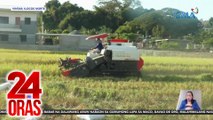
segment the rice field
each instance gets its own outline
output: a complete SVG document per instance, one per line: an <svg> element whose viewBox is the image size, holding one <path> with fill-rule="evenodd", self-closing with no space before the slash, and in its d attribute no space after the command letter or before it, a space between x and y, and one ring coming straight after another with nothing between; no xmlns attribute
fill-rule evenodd
<svg viewBox="0 0 213 120"><path fill-rule="evenodd" d="M213 64L213 57L203 57L173 56L142 56L145 61L145 65L142 72L142 78L138 79L134 76L124 77L122 78L109 76L99 77L75 78L68 78L61 76L58 66L58 59L67 57L84 58L86 54L85 52L63 52L41 51L29 51L0 49L0 76L1 78L0 83L2 83L7 73L11 70L18 69L29 73L32 69L42 70L42 84L44 91L42 98L43 102L43 109L135 109L158 110L172 110L176 108L178 97L181 89L198 89L202 91L202 109L213 109ZM209 115L196 115L190 116L184 115L168 115L170 116L160 115L117 115L114 116L110 115L106 116L106 120L162 120L168 120L172 119L181 120L202 120L204 119L209 120L213 119L213 116ZM49 116L45 115L40 118L42 120L77 120L76 115L62 116ZM6 105L5 96L6 91L0 91L0 109L5 109ZM0 120L8 120L13 119L6 116L0 116Z"/></svg>

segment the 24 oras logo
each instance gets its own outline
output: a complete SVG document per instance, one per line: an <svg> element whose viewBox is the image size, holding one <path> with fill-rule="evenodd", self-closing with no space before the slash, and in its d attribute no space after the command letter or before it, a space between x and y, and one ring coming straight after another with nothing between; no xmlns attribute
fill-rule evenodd
<svg viewBox="0 0 213 120"><path fill-rule="evenodd" d="M7 81L14 81L15 83L11 88L7 94L7 112L9 116L14 117L26 117L30 116L34 117L38 117L42 115L42 111L41 104L42 106L41 96L43 92L42 93L41 84L41 72L39 71L32 71L27 77L26 74L24 72L17 70L9 72L6 78Z"/></svg>

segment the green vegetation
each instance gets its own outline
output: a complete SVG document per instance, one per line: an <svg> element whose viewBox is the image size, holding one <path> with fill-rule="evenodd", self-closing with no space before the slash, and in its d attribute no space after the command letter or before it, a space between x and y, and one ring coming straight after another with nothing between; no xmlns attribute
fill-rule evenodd
<svg viewBox="0 0 213 120"><path fill-rule="evenodd" d="M44 29L49 33L62 33L69 34L67 33L78 34L85 34L90 35L100 33L111 33L110 36L112 38L116 38L118 37L128 39L131 41L135 41L140 42L146 38L150 39L151 38L155 40L158 39L185 39L189 40L193 44L203 44L208 50L213 47L213 41L212 37L213 33L213 17L206 21L198 20L197 18L191 19L186 19L176 18L176 13L184 12L177 9L169 8L164 8L160 10L148 9L143 7L139 0L97 0L98 4L94 6L94 10L86 10L80 7L75 4L70 3L69 1L61 3L57 0L51 0L46 3L45 7L48 9L39 17L39 22L41 22L43 18L44 25ZM41 31L41 23L39 23L39 30Z"/></svg>
<svg viewBox="0 0 213 120"><path fill-rule="evenodd" d="M174 38L183 36L192 33L194 34L202 27L198 25L202 23L196 19L176 19L174 15L175 12L179 12L179 10L170 8L165 8L161 10L157 10L151 9L150 10L143 8L139 0L113 0L115 1L107 0L99 0L97 6L94 6L94 11L85 10L75 4L73 4L68 1L62 4L57 0L52 0L47 2L45 6L47 9L42 15L43 20L45 29L49 32L56 33L66 30L65 34L74 30L79 30L85 34L85 30L88 31L94 31L99 33L106 32L124 34L130 33L133 34L138 33L142 34L146 36L151 35L154 37L165 38L171 37ZM86 32L86 34L95 34L92 32Z"/></svg>
<svg viewBox="0 0 213 120"><path fill-rule="evenodd" d="M146 109L150 110L157 109L167 109L171 110L176 108L178 96L181 89L200 89L202 92L202 109L212 109L213 94L212 91L213 85L212 81L213 75L213 58L189 57L175 57L143 56L145 61L145 65L142 73L143 77L139 80L133 76L120 78L107 76L101 77L73 78L69 78L61 76L58 66L57 60L61 57L62 58L69 56L81 58L85 57L85 52L61 52L39 51L33 51L11 50L0 49L0 77L4 77L10 70L19 69L28 73L34 69L38 69L42 71L42 84L44 91L42 98L43 102L43 108L46 109L101 109ZM106 119L109 120L113 119L118 120L122 119L131 120L143 120L149 119L160 120L158 119L167 120L174 119L183 120L206 119L213 119L212 116L197 116L185 116L169 115L171 116L157 115L149 116L147 115L131 116L117 115L115 116L107 116ZM53 119L76 120L76 116L43 116L41 120ZM6 91L0 91L0 109L5 109L6 105L5 97ZM11 119L5 116L0 116L0 119L4 119L8 120Z"/></svg>
<svg viewBox="0 0 213 120"><path fill-rule="evenodd" d="M195 35L189 35L188 38L192 40L193 43L201 44L205 45L207 49L211 49L209 48L213 47L213 29L209 29L211 30L201 31L197 34Z"/></svg>
<svg viewBox="0 0 213 120"><path fill-rule="evenodd" d="M202 23L197 19L176 19L173 13L180 12L179 10L170 8L165 8L161 10L147 9L143 8L139 0L113 0L115 1L107 0L98 0L98 5L94 6L94 11L85 10L75 4L73 4L68 1L62 4L57 0L52 0L47 2L45 6L48 9L42 14L42 18L44 22L44 26L47 31L52 33L59 32L66 30L65 34L74 30L79 30L85 34L85 30L88 31L94 30L99 33L101 32L120 33L118 34L131 33L139 33L146 36L152 35L153 37L166 38L170 37L175 38L192 33L193 35L203 26L198 26ZM86 34L92 34L92 32L86 32Z"/></svg>
<svg viewBox="0 0 213 120"><path fill-rule="evenodd" d="M163 41L159 47L159 48L164 49L171 49L176 50L180 48L180 45L176 42L169 42Z"/></svg>

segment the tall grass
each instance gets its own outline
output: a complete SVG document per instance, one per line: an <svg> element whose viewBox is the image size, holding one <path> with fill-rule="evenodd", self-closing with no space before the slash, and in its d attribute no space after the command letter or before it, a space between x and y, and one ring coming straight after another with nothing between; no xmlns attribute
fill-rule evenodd
<svg viewBox="0 0 213 120"><path fill-rule="evenodd" d="M212 80L213 68L213 58L199 58L177 57L163 57L143 56L145 63L142 74L144 76L139 80L133 76L120 78L111 76L99 77L77 78L69 78L61 76L58 66L58 58L64 58L68 56L84 59L86 53L71 52L67 52L63 54L63 52L35 51L21 51L0 49L0 77L4 77L10 70L19 69L28 73L34 69L38 69L42 71L42 84L44 91L42 98L43 102L43 109L146 109L150 110L157 109L175 109L180 90L183 89L200 89L202 92L202 109L213 109L213 94L212 90L213 86ZM175 115L169 116L158 115L150 116L145 115L141 116L129 116L118 115L114 116L107 116L106 119L109 120L113 119L118 120L124 119L129 120L146 120L151 119L158 120L160 119L165 120L176 119L183 120L206 119L213 119L213 116L179 116ZM76 116L43 116L40 120L53 119L58 119L73 120L77 119ZM6 91L0 91L0 109L5 109L6 105L5 97ZM0 116L0 119L12 119L5 116Z"/></svg>

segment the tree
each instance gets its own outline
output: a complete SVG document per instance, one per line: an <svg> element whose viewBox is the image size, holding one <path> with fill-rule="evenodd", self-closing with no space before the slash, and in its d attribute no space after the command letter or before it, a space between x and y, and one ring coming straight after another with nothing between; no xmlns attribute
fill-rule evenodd
<svg viewBox="0 0 213 120"><path fill-rule="evenodd" d="M212 28L213 26L213 18L212 16L209 20L209 23Z"/></svg>
<svg viewBox="0 0 213 120"><path fill-rule="evenodd" d="M213 38L207 38L209 39L205 39L203 43L208 47L206 48L210 48L213 47Z"/></svg>
<svg viewBox="0 0 213 120"><path fill-rule="evenodd" d="M115 31L120 32L135 32L135 33L139 31L141 33L147 36L150 35L157 37L161 37L166 38L170 37L173 38L180 38L185 35L192 34L196 34L201 28L199 20L195 19L177 19L173 17L169 16L165 12L161 10L156 11L154 10L150 10L152 11L148 11L142 15L136 18L120 27Z"/></svg>
<svg viewBox="0 0 213 120"><path fill-rule="evenodd" d="M106 28L110 28L113 32L120 26L124 24L126 21L130 21L139 16L144 12L143 8L140 3L140 0L112 0L114 1L108 0L99 0L99 2L98 6L93 6L95 7L95 11L84 10L82 7L78 7L76 4L72 4L68 1L62 4L57 0L52 0L47 2L45 6L46 6L47 10L43 13L42 17L44 22L44 28L49 31L56 29L60 29L63 30L68 29L69 25L70 26L74 29L82 29L80 28L84 27L87 29L94 29L98 30L101 26L105 26Z"/></svg>
<svg viewBox="0 0 213 120"><path fill-rule="evenodd" d="M96 18L100 18L101 20L97 23L101 26L105 25L106 27L110 28L114 31L120 26L124 24L126 21L130 21L135 18L141 15L144 11L142 6L141 5L140 0L104 0L99 0L99 2L98 6L95 6Z"/></svg>
<svg viewBox="0 0 213 120"><path fill-rule="evenodd" d="M108 0L99 0L99 6L95 6L95 13L96 17L99 21L100 22L96 22L101 26L105 26L104 25L109 28L110 28L114 31L121 25L123 24L121 13L122 3L118 0L112 0L114 1Z"/></svg>
<svg viewBox="0 0 213 120"><path fill-rule="evenodd" d="M57 11L58 9L61 5L59 1L57 0L50 0L52 1L48 1L45 6L46 7L46 11L44 12L42 17L44 22L44 25L45 29L49 30L56 29L58 26L58 22L60 22L59 18L58 20L58 15L59 15Z"/></svg>
<svg viewBox="0 0 213 120"><path fill-rule="evenodd" d="M158 26L155 26L152 30L152 35L158 38L162 38L165 31L165 28L162 26L156 25Z"/></svg>
<svg viewBox="0 0 213 120"><path fill-rule="evenodd" d="M70 20L73 16L74 15L79 15L80 12L84 12L84 9L82 7L78 7L76 4L72 4L68 1L64 3L63 2L62 6L58 0L50 0L52 1L48 1L45 6L46 6L47 10L43 13L42 18L43 16L44 25L45 29L49 30L49 31L54 29L58 29L59 28L64 30L65 29L70 25ZM77 23L78 25L82 23ZM75 16L78 17L80 16ZM78 19L77 17L76 19Z"/></svg>
<svg viewBox="0 0 213 120"><path fill-rule="evenodd" d="M198 34L192 35L191 38L192 42L196 44L205 44L209 49L209 47L213 47L213 38L212 40L213 36L213 30L207 31L202 29L202 30L199 31Z"/></svg>
<svg viewBox="0 0 213 120"><path fill-rule="evenodd" d="M141 8L142 6L140 0L123 0L123 6L122 4L123 8L133 8L133 9L137 8Z"/></svg>
<svg viewBox="0 0 213 120"><path fill-rule="evenodd" d="M94 11L84 10L83 8L79 7L75 4L72 4L68 1L62 4L57 0L51 0L45 4L47 10L42 14L45 29L49 31L53 31L57 29L64 31L80 30L85 31L82 33L96 33L97 31L104 32L115 32L120 34L127 33L136 34L134 33L139 33L147 36L150 35L157 37L168 38L168 37L175 38L180 38L183 36L190 34L194 35L199 32L202 27L200 22L196 19L176 19L173 15L173 11L178 12L180 10L169 8L165 8L161 10L157 10L151 9L149 10L142 7L139 0L99 0L99 4L93 7L96 9ZM213 24L213 18L209 20L209 24ZM204 41L195 40L199 43ZM128 36L133 36L132 34Z"/></svg>
<svg viewBox="0 0 213 120"><path fill-rule="evenodd" d="M61 20L58 26L59 26L59 28L63 30L68 28L69 24L70 18L71 17L69 13L63 20Z"/></svg>
<svg viewBox="0 0 213 120"><path fill-rule="evenodd" d="M99 32L102 33L111 33L112 31L112 29L105 27L107 26L102 26L100 27L99 28Z"/></svg>
<svg viewBox="0 0 213 120"><path fill-rule="evenodd" d="M75 3L74 5L72 4L68 1L66 2L65 2L60 6L58 11L60 12L60 16L59 16L62 21L67 15L71 13L84 11L85 10L81 7L78 7Z"/></svg>

